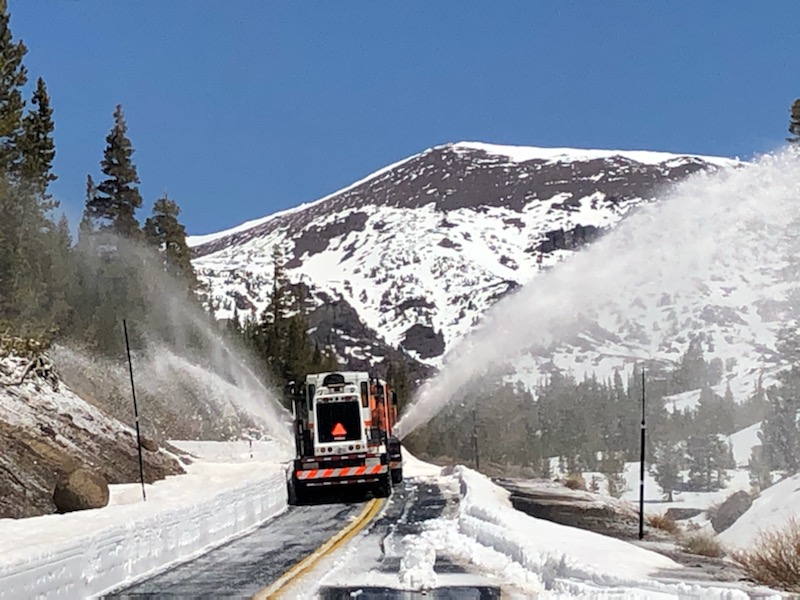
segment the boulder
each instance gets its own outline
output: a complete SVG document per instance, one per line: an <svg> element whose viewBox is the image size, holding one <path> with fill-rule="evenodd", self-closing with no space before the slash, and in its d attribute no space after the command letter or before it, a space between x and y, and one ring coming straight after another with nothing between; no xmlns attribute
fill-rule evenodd
<svg viewBox="0 0 800 600"><path fill-rule="evenodd" d="M752 498L746 491L740 490L729 497L724 501L714 513L710 515L711 524L716 533L720 533L728 528L752 506Z"/></svg>
<svg viewBox="0 0 800 600"><path fill-rule="evenodd" d="M109 500L109 490L107 481L100 474L85 468L79 468L63 475L56 484L53 496L53 500L59 512L61 513L105 507Z"/></svg>
<svg viewBox="0 0 800 600"><path fill-rule="evenodd" d="M151 452L157 452L159 448L157 442L151 438L142 435L141 440L141 444L144 449Z"/></svg>
<svg viewBox="0 0 800 600"><path fill-rule="evenodd" d="M675 521L688 519L697 516L703 512L703 510L698 508L669 507L666 512L667 517Z"/></svg>

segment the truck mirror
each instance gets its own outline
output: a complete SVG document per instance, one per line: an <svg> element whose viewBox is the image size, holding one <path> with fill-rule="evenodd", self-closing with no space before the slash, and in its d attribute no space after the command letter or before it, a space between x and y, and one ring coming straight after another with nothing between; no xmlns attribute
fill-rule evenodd
<svg viewBox="0 0 800 600"><path fill-rule="evenodd" d="M391 395L391 402L393 406L397 406L398 404L398 397L396 392L392 390Z"/></svg>

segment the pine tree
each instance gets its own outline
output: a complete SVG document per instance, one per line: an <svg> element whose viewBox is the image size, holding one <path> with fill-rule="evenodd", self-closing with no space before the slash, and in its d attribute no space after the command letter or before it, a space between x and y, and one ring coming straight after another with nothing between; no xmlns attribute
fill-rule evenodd
<svg viewBox="0 0 800 600"><path fill-rule="evenodd" d="M97 225L97 229L104 229L126 238L137 238L140 233L139 224L135 212L141 207L142 199L138 189L139 179L136 168L132 161L133 149L131 142L127 135L127 126L121 105L117 105L114 114L114 125L106 139L107 144L101 166L106 179L99 184L95 193L91 198L87 198L86 213Z"/></svg>
<svg viewBox="0 0 800 600"><path fill-rule="evenodd" d="M78 247L85 251L91 247L93 238L95 231L94 225L89 206L95 200L97 192L97 188L91 175L87 175L85 208L84 209L82 218L79 226Z"/></svg>
<svg viewBox="0 0 800 600"><path fill-rule="evenodd" d="M20 175L24 188L29 190L38 201L41 209L45 211L51 210L59 205L47 192L48 185L57 178L51 171L55 155L55 144L53 139L54 123L52 117L53 110L50 105L50 101L43 78L38 78L37 87L32 98L32 103L35 108L23 118L23 133L21 141L22 156L20 168Z"/></svg>
<svg viewBox="0 0 800 600"><path fill-rule="evenodd" d="M695 490L712 491L719 489L725 486L727 479L726 469L734 467L731 448L716 434L703 434L689 437L687 441L687 452L690 482Z"/></svg>
<svg viewBox="0 0 800 600"><path fill-rule="evenodd" d="M759 435L764 449L765 458L771 470L784 470L789 476L800 471L800 427L798 423L798 402L800 389L800 368L794 366L789 372L782 375L783 384L779 387L772 387L766 395L766 406L765 415Z"/></svg>
<svg viewBox="0 0 800 600"><path fill-rule="evenodd" d="M146 241L155 248L162 253L167 271L178 278L186 282L190 290L196 290L198 283L191 261L191 252L186 242L186 235L184 226L178 220L180 209L176 202L171 199L166 195L156 201L153 208L153 216L147 219L143 229Z"/></svg>
<svg viewBox="0 0 800 600"><path fill-rule="evenodd" d="M23 112L25 103L22 94L22 89L27 82L27 71L22 61L28 50L22 41L14 42L12 33L9 26L10 16L8 10L7 0L0 0L0 170L9 175L15 175L21 159L20 141L23 134Z"/></svg>
<svg viewBox="0 0 800 600"><path fill-rule="evenodd" d="M625 463L624 458L621 453L613 452L604 452L600 464L600 472L606 476L608 487L608 492L611 497L619 498L625 490L625 480L624 473Z"/></svg>
<svg viewBox="0 0 800 600"><path fill-rule="evenodd" d="M39 79L33 98L34 109L22 120L22 133L17 142L17 148L21 153L15 166L13 196L12 202L17 206L17 218L12 221L16 231L16 262L11 287L6 290L16 304L20 319L43 328L53 328L52 299L63 295L63 289L53 289L53 280L61 275L51 273L53 263L63 262L54 253L69 253L70 241L65 244L49 214L58 205L47 192L48 184L57 178L50 172L56 152L52 136L54 128L49 100L43 80Z"/></svg>
<svg viewBox="0 0 800 600"><path fill-rule="evenodd" d="M789 143L796 144L800 143L800 97L793 102L790 111L790 121L788 129L791 135L787 140Z"/></svg>
<svg viewBox="0 0 800 600"><path fill-rule="evenodd" d="M675 389L680 392L701 388L708 384L708 374L701 343L699 338L693 338L690 342L688 348L683 356L678 370L674 372L673 376Z"/></svg>
<svg viewBox="0 0 800 600"><path fill-rule="evenodd" d="M388 358L389 363L387 368L386 379L393 390L397 393L398 399L398 410L401 411L411 401L412 385L409 378L407 366L401 358Z"/></svg>
<svg viewBox="0 0 800 600"><path fill-rule="evenodd" d="M708 433L722 433L729 434L734 432L735 408L731 393L730 401L726 401L718 396L710 387L706 386L702 388L696 413L698 427L698 431L702 431Z"/></svg>
<svg viewBox="0 0 800 600"><path fill-rule="evenodd" d="M771 473L770 468L765 456L763 445L757 445L752 448L748 464L751 486L760 491L765 489L772 484Z"/></svg>
<svg viewBox="0 0 800 600"><path fill-rule="evenodd" d="M673 493L682 482L681 472L684 467L685 461L685 457L682 444L677 444L670 442L662 442L656 445L651 470L657 483L662 490L666 497L668 502L673 502Z"/></svg>

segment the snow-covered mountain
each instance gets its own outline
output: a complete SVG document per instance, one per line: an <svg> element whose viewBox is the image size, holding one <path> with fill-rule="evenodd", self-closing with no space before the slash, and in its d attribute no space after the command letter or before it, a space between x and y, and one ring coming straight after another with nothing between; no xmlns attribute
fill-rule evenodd
<svg viewBox="0 0 800 600"><path fill-rule="evenodd" d="M380 362L393 347L428 365L440 367L442 356L480 321L487 309L501 298L559 262L621 221L635 206L657 199L671 184L699 171L734 167L740 163L731 159L644 151L587 150L504 146L465 142L435 147L378 171L322 199L217 233L188 239L195 252L194 264L202 280L210 284L218 317L257 315L264 309L271 286L273 249L277 244L284 252L289 280L307 284L320 312L311 321L344 359Z"/></svg>

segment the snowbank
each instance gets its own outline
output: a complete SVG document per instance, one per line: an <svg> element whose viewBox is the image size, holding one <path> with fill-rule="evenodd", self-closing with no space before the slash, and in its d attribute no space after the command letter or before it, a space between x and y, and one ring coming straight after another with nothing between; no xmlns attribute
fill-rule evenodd
<svg viewBox="0 0 800 600"><path fill-rule="evenodd" d="M17 520L0 519L0 598L77 598L98 595L178 562L186 560L247 531L286 508L285 478L280 464L274 459L269 462L255 460L239 463L218 463L198 462L187 467L188 473L147 486L147 502L141 502L141 490L137 485L112 486L112 504L103 509Z"/></svg>
<svg viewBox="0 0 800 600"><path fill-rule="evenodd" d="M761 440L759 438L759 434L761 430L761 421L733 434L728 437L728 443L731 445L737 467L743 468L747 468L754 447L761 444Z"/></svg>
<svg viewBox="0 0 800 600"><path fill-rule="evenodd" d="M736 521L731 527L719 534L718 539L727 545L743 549L751 546L761 531L765 531L782 527L790 517L800 518L800 474L788 478L762 491L749 510Z"/></svg>
<svg viewBox="0 0 800 600"><path fill-rule="evenodd" d="M718 598L728 600L750 597L744 590L718 586L712 582L680 583L680 566L669 558L624 541L530 517L512 508L507 492L482 475L464 467L457 467L452 472L459 499L458 512L454 519L444 517L434 520L420 536L439 552L469 560L505 590L524 597L553 598L571 597L648 599L655 598ZM421 579L425 569L418 569L413 573ZM446 469L439 481L447 480Z"/></svg>
<svg viewBox="0 0 800 600"><path fill-rule="evenodd" d="M522 514L511 506L507 493L483 476L465 467L458 467L457 472L461 485L461 513L459 517L459 526L462 532L484 545L510 557L526 569L540 576L544 589L554 589L561 582L577 580L602 586L628 586L642 583L658 570L678 568L677 564L669 558L622 541L579 529L568 527Z"/></svg>

